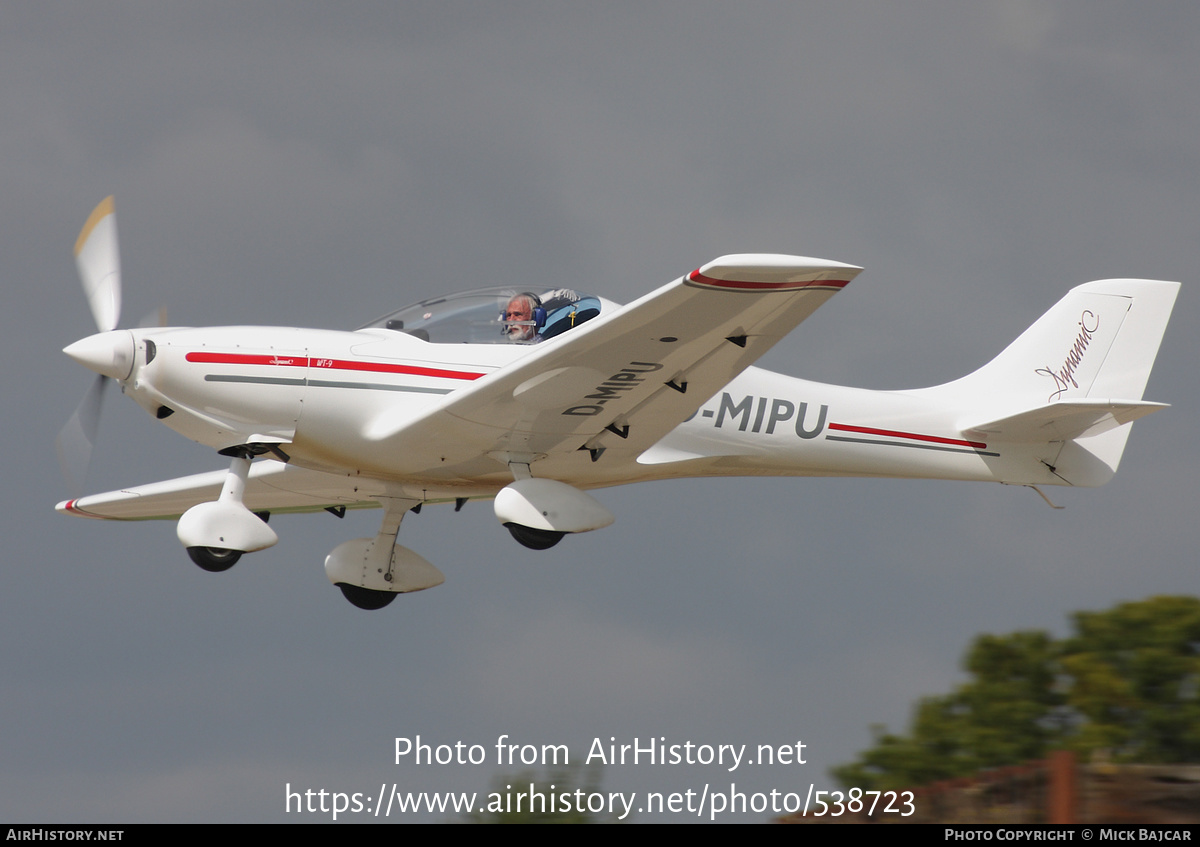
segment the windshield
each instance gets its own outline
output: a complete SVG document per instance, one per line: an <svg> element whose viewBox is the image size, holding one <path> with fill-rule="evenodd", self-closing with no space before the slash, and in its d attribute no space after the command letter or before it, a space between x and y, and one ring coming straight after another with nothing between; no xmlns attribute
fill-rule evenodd
<svg viewBox="0 0 1200 847"><path fill-rule="evenodd" d="M510 332L514 323L503 318L514 298L524 293L510 288L487 288L425 300L381 317L358 329L380 328L403 332L433 343L520 343ZM534 343L552 338L598 315L605 304L598 298L563 289L534 295L544 306L534 320L519 322L529 326L523 343Z"/></svg>

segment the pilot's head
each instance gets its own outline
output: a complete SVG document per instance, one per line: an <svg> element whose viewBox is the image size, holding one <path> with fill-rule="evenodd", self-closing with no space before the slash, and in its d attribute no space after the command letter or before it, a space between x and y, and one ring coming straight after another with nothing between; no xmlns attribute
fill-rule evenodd
<svg viewBox="0 0 1200 847"><path fill-rule="evenodd" d="M504 324L504 333L511 342L527 342L535 340L538 328L536 313L540 310L541 304L539 298L531 293L522 293L513 297L509 302L502 316Z"/></svg>

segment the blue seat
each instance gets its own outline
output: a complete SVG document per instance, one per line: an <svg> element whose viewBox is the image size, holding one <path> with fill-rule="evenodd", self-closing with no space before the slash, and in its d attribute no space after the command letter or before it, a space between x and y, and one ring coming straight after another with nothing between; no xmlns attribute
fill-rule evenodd
<svg viewBox="0 0 1200 847"><path fill-rule="evenodd" d="M596 316L600 313L601 304L598 298L592 297L584 297L577 301L549 312L540 335L543 340L555 337Z"/></svg>

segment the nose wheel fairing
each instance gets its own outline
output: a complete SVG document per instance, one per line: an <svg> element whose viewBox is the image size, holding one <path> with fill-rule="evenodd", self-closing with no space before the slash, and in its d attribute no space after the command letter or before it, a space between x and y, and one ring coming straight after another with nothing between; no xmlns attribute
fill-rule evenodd
<svg viewBox="0 0 1200 847"><path fill-rule="evenodd" d="M243 553L265 549L277 543L279 537L266 523L243 504L243 497L251 462L248 454L244 453L232 459L218 501L197 504L186 511L177 523L177 536L185 548L206 548Z"/></svg>

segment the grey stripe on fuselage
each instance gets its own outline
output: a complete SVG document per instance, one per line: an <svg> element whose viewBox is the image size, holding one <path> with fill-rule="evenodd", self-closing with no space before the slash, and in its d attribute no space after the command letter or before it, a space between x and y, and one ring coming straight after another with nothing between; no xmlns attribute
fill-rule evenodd
<svg viewBox="0 0 1200 847"><path fill-rule="evenodd" d="M277 377L263 377L236 375L207 374L204 379L209 382L303 386L368 390L396 391L400 392L434 394L442 395L451 393L453 389L372 383L365 383L323 380L312 380Z"/></svg>

